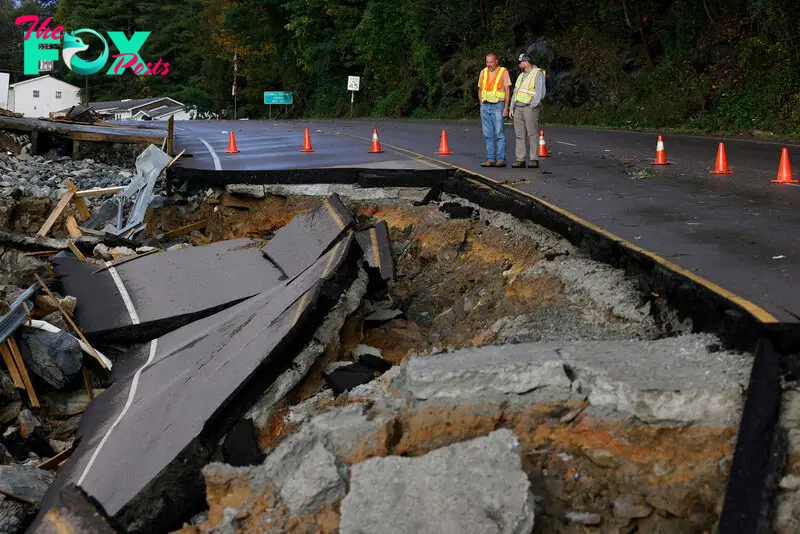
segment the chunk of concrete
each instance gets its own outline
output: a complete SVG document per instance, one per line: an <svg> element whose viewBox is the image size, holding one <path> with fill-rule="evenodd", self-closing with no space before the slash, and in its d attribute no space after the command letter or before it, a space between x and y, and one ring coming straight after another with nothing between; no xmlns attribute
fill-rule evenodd
<svg viewBox="0 0 800 534"><path fill-rule="evenodd" d="M226 184L226 192L233 195L244 196L257 199L261 199L265 198L265 190L264 185L250 184Z"/></svg>
<svg viewBox="0 0 800 534"><path fill-rule="evenodd" d="M325 448L321 443L316 442L312 448L306 453L297 469L286 479L280 491L282 500L293 514L302 515L315 510L322 505L337 500L345 495L346 487L346 469L342 463L337 464L336 457Z"/></svg>
<svg viewBox="0 0 800 534"><path fill-rule="evenodd" d="M350 490L341 505L340 531L344 534L379 532L383 534L416 534L450 532L465 532L529 534L534 526L534 498L529 480L522 469L518 441L510 430L498 430L484 437L446 447L417 458L395 457L373 458L352 467Z"/></svg>
<svg viewBox="0 0 800 534"><path fill-rule="evenodd" d="M21 331L19 348L25 362L31 371L56 389L60 389L69 385L75 378L81 374L82 364L82 351L78 340L67 333L62 331L55 333L27 327L23 327Z"/></svg>

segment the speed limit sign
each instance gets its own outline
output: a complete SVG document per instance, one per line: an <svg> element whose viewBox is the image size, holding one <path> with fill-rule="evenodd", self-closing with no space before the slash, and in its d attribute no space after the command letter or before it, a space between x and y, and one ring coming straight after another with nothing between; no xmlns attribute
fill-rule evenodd
<svg viewBox="0 0 800 534"><path fill-rule="evenodd" d="M360 77L356 76L349 76L348 79L348 90L351 91L359 91L360 83Z"/></svg>

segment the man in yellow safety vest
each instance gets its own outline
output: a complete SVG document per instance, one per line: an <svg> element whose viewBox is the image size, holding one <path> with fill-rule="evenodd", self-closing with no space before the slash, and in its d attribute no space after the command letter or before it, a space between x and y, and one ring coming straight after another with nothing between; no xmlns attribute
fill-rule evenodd
<svg viewBox="0 0 800 534"><path fill-rule="evenodd" d="M505 168L506 142L504 131L504 118L509 115L510 92L511 84L510 77L507 69L499 66L497 56L493 53L486 55L486 68L481 71L478 81L482 127L485 143L487 159L481 166L486 167L496 166Z"/></svg>
<svg viewBox="0 0 800 534"><path fill-rule="evenodd" d="M515 83L510 114L513 120L515 133L515 153L516 161L510 165L515 168L526 168L526 144L528 145L530 156L530 162L527 166L534 168L539 168L538 143L540 104L546 93L545 80L545 72L534 65L531 57L527 54L523 54L518 57L521 72Z"/></svg>

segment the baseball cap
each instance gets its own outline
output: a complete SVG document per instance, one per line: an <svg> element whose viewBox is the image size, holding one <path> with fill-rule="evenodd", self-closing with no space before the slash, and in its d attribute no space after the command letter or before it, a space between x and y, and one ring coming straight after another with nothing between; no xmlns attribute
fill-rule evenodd
<svg viewBox="0 0 800 534"><path fill-rule="evenodd" d="M524 61L528 62L532 64L534 62L533 61L530 55L524 53L520 55L518 59L518 62L522 62Z"/></svg>

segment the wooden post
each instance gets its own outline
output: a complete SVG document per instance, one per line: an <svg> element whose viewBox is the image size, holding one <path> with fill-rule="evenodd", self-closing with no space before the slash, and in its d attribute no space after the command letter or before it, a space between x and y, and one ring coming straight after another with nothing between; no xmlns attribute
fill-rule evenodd
<svg viewBox="0 0 800 534"><path fill-rule="evenodd" d="M174 121L174 115L171 115L168 120L168 124L167 147L167 154L171 156L173 155L173 151Z"/></svg>

